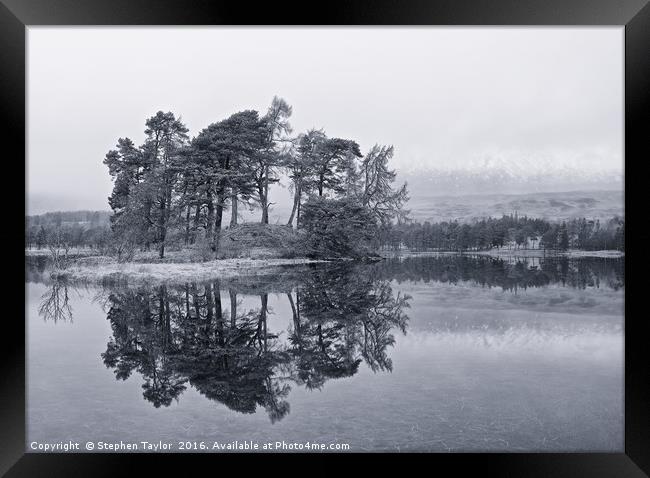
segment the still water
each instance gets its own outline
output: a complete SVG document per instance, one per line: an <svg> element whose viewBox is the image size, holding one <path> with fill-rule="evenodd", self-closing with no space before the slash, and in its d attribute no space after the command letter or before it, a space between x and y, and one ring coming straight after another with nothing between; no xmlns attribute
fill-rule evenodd
<svg viewBox="0 0 650 478"><path fill-rule="evenodd" d="M348 444L352 451L623 451L623 336L624 272L622 259L546 259L506 260L483 257L436 256L392 259L372 264L347 264L278 269L272 273L211 282L139 286L88 286L40 281L43 264L28 263L27 442L160 442L228 443L233 441Z"/></svg>

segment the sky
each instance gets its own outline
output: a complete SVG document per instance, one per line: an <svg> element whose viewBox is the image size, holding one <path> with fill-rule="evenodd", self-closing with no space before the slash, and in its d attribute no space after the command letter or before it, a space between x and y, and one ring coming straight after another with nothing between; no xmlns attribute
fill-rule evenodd
<svg viewBox="0 0 650 478"><path fill-rule="evenodd" d="M376 143L393 145L396 153L390 165L405 177L426 178L445 173L504 171L516 177L533 175L563 178L562 186L571 189L572 178L606 177L619 179L623 172L623 28L539 28L433 28L274 28L202 28L28 27L27 112L27 183L29 215L58 210L105 209L112 186L103 158L120 137L130 137L139 145L144 139L145 120L160 110L173 112L185 122L192 136L208 125L246 108L264 112L276 94L293 106L292 125L295 133L322 127L329 136L356 140L364 153Z"/></svg>

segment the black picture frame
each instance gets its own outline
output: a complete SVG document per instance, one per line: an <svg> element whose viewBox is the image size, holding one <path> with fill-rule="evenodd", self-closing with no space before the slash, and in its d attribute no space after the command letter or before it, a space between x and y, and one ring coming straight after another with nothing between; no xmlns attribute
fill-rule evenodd
<svg viewBox="0 0 650 478"><path fill-rule="evenodd" d="M388 0L324 2L311 10L306 2L256 4L249 2L155 0L0 0L0 102L5 146L15 150L3 158L16 169L3 178L20 188L20 178L25 179L25 169L20 163L21 156L26 161L26 114L25 81L26 27L38 25L420 25L617 25L625 27L625 210L629 219L626 240L626 275L640 275L648 264L647 242L650 238L644 227L645 218L633 212L648 203L643 184L648 178L646 146L650 123L650 7L647 0L608 1L604 0L451 0L439 1L413 0L398 2ZM626 281L625 320L625 452L618 454L527 453L511 454L429 454L417 456L435 471L441 465L453 467L454 475L470 469L494 476L589 476L634 477L650 474L650 362L647 350L649 326L643 310L643 277ZM133 474L135 465L163 464L168 472L174 469L167 464L173 458L167 455L25 454L25 329L18 308L18 314L5 313L3 318L8 328L3 331L0 400L0 471L10 476L101 476ZM309 456L309 471L335 472L331 460L349 460L358 454ZM211 465L217 457L210 455L173 455L187 473L188 461ZM261 461L285 466L286 455L257 455ZM383 465L400 458L392 454L373 455L373 463ZM250 460L239 455L221 455L217 458L232 465ZM25 268L17 254L9 253L17 270ZM5 203L17 216L21 213L14 200Z"/></svg>

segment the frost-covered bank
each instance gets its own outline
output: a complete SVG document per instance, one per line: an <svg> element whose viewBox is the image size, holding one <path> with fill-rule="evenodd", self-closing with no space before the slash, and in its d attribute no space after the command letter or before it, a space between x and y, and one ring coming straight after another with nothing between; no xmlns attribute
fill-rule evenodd
<svg viewBox="0 0 650 478"><path fill-rule="evenodd" d="M102 283L106 281L132 283L159 283L193 281L206 281L219 278L230 278L238 276L251 276L275 273L281 267L306 265L326 261L307 259L228 259L194 263L121 263L103 258L93 258L97 260L76 261L65 269L46 271L44 275L53 279L60 278L85 282Z"/></svg>

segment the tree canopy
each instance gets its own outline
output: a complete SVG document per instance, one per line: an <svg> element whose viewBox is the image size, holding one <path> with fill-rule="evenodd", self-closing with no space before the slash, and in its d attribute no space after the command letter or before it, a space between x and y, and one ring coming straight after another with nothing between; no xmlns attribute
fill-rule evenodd
<svg viewBox="0 0 650 478"><path fill-rule="evenodd" d="M113 212L111 225L115 238L145 250L155 247L163 259L166 245L188 245L200 241L208 244L213 252L218 252L225 208L230 209L230 227L237 225L239 204L261 210L261 224L268 224L272 204L269 186L286 178L293 193L289 226L312 228L311 220L317 216L313 197L320 197L320 210L341 208L364 219L353 227L366 227L365 236L373 232L376 224L386 223L403 213L402 207L408 198L405 185L393 190L396 173L388 168L388 160L393 156L393 147L376 145L364 156L357 142L349 139L330 138L321 130L311 130L294 136L289 120L294 111L284 99L275 96L264 115L254 110L244 110L209 125L190 139L186 125L174 113L160 111L145 121L145 142L139 147L129 138L118 138L116 148L108 152L104 160L113 181L113 190L108 201ZM307 219L300 218L305 202L310 204Z"/></svg>

